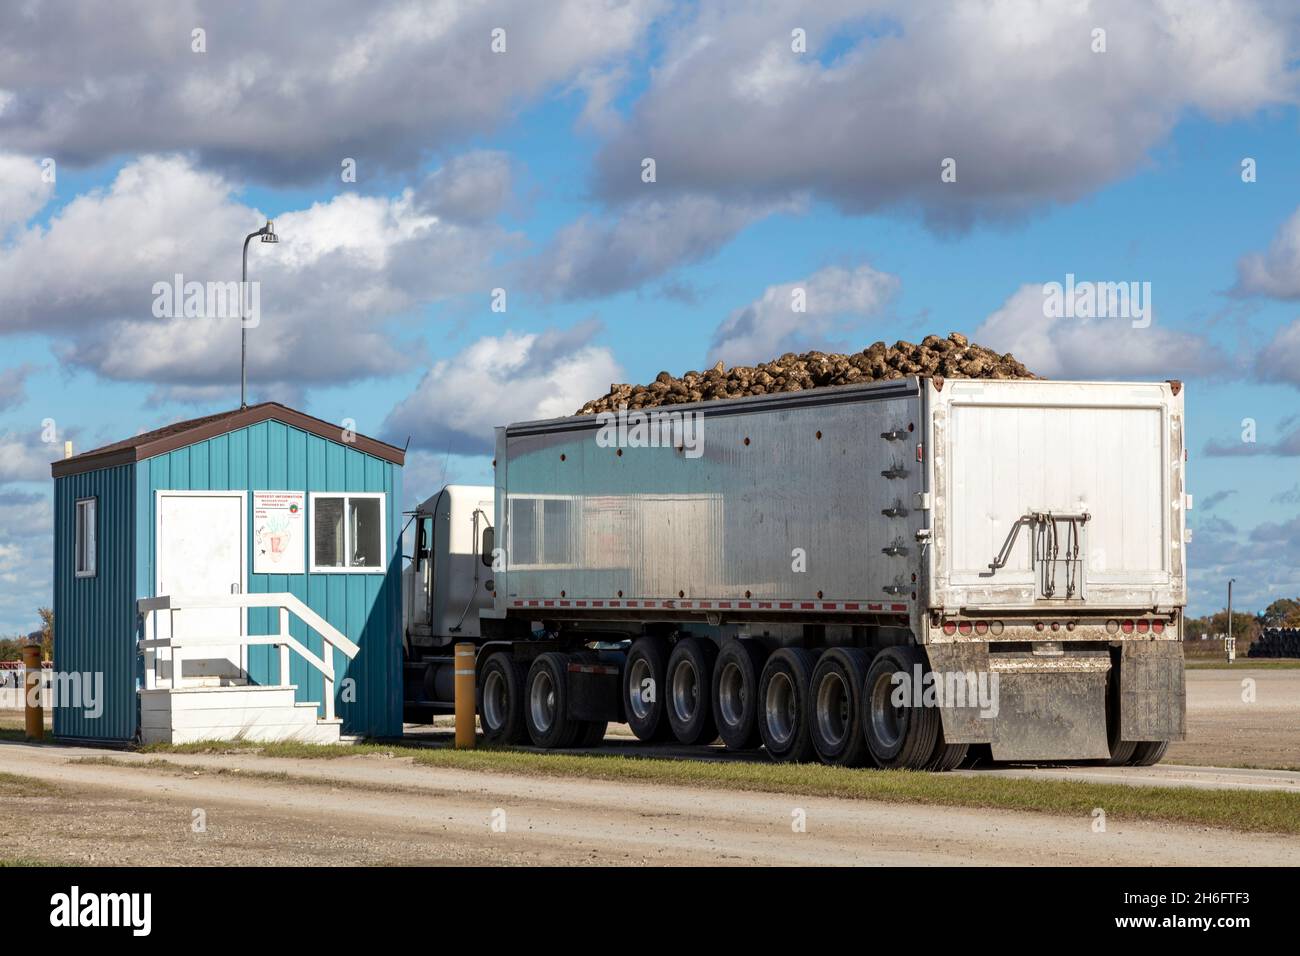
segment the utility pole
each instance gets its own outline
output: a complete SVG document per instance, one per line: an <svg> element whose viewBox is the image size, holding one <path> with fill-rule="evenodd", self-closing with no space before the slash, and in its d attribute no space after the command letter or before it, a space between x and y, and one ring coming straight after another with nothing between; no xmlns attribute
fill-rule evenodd
<svg viewBox="0 0 1300 956"><path fill-rule="evenodd" d="M243 261L240 290L241 357L241 398L240 409L247 408L246 395L246 373L247 327L245 315L247 280L247 259L249 242L254 238L260 236L263 243L274 243L278 242L272 221L268 221L261 229L248 235L243 244Z"/></svg>
<svg viewBox="0 0 1300 956"><path fill-rule="evenodd" d="M1227 623L1227 632L1226 645L1227 661L1230 666L1235 661L1235 642L1232 630L1233 621L1232 602L1232 587L1235 579L1230 578L1228 584Z"/></svg>

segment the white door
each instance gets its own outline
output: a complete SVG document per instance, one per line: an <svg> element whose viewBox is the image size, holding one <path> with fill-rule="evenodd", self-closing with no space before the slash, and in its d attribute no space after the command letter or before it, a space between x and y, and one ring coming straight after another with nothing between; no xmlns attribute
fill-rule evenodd
<svg viewBox="0 0 1300 956"><path fill-rule="evenodd" d="M244 495L238 492L208 492L190 493L158 492L156 555L157 594L194 597L228 596L245 590ZM206 608L175 611L158 615L158 637L167 637L172 627L176 637L219 638L227 635L238 637L244 633L245 613L241 608ZM182 678L244 678L247 670L242 645L216 643L184 648Z"/></svg>

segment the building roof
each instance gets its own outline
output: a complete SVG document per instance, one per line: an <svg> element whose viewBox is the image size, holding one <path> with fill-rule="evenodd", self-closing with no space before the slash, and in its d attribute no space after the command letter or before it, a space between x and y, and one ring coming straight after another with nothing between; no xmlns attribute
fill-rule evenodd
<svg viewBox="0 0 1300 956"><path fill-rule="evenodd" d="M51 474L57 478L143 460L232 431L270 420L274 420L335 442L352 446L362 452L399 465L404 464L405 450L384 442L358 434L344 438L344 428L305 414L275 402L259 404L175 423L51 463Z"/></svg>

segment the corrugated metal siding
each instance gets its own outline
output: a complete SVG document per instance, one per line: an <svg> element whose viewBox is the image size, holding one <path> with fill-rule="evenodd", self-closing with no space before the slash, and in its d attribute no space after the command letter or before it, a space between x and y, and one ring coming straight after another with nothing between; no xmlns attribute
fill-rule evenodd
<svg viewBox="0 0 1300 956"><path fill-rule="evenodd" d="M102 674L102 713L95 718L73 701L54 708L54 735L124 741L135 736L136 725L135 576L134 465L123 465L55 480L54 611L54 667L58 673ZM74 564L75 503L80 498L96 497L96 576L77 579Z"/></svg>
<svg viewBox="0 0 1300 956"><path fill-rule="evenodd" d="M140 596L152 596L156 577L153 563L156 490L261 490L385 492L389 566L387 574L333 574L273 575L252 573L252 500L248 499L248 590L253 593L292 592L360 646L362 652L351 662L335 654L336 705L345 733L385 736L400 736L402 709L400 538L401 467L272 420L254 425L140 463L137 482ZM324 684L318 671L292 654L290 680L298 685L297 700L321 702ZM259 684L278 681L278 656L272 647L249 648L249 676ZM273 611L256 609L249 613L250 634L275 633L279 627ZM323 641L295 618L290 629L296 638L319 655ZM355 682L351 694L343 683L348 678Z"/></svg>

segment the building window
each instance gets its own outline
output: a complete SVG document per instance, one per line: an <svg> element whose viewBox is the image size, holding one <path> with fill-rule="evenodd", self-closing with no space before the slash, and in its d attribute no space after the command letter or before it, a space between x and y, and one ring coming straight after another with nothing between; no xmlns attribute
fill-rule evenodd
<svg viewBox="0 0 1300 956"><path fill-rule="evenodd" d="M385 503L383 493L341 494L311 494L311 547L313 572L383 572L385 568Z"/></svg>
<svg viewBox="0 0 1300 956"><path fill-rule="evenodd" d="M566 568L574 565L574 516L575 500L571 498L511 495L508 500L510 546L506 555L508 566L517 569Z"/></svg>
<svg viewBox="0 0 1300 956"><path fill-rule="evenodd" d="M74 544L76 577L94 577L96 573L96 498L86 498L76 500L75 521L75 539Z"/></svg>

